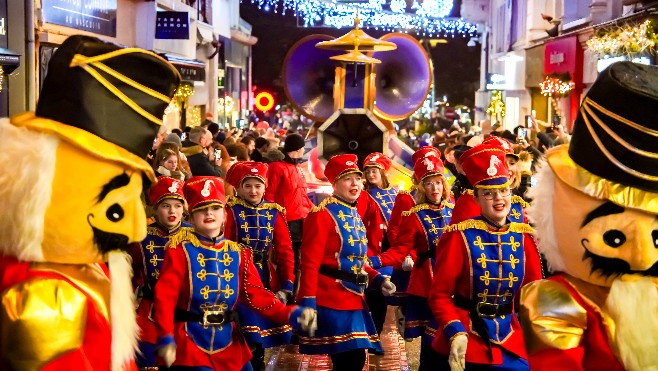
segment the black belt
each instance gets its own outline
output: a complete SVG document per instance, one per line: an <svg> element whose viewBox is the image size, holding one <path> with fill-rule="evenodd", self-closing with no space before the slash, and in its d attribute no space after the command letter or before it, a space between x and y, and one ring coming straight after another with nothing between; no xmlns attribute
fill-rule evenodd
<svg viewBox="0 0 658 371"><path fill-rule="evenodd" d="M141 293L143 299L148 299L146 300L154 301L154 296L153 292L150 288L146 286L142 286Z"/></svg>
<svg viewBox="0 0 658 371"><path fill-rule="evenodd" d="M499 304L480 302L475 301L458 295L454 295L453 300L456 306L468 311L472 323L473 329L486 343L489 351L489 355L492 356L491 344L484 318L493 319L498 316L504 315L508 315L512 313L512 304Z"/></svg>
<svg viewBox="0 0 658 371"><path fill-rule="evenodd" d="M327 266L321 265L319 271L319 273L325 276L343 281L348 282L365 287L368 282L368 276L363 274L353 274L349 273L336 269Z"/></svg>
<svg viewBox="0 0 658 371"><path fill-rule="evenodd" d="M259 263L263 264L267 262L269 258L267 251L257 251L252 249L252 252L254 264Z"/></svg>
<svg viewBox="0 0 658 371"><path fill-rule="evenodd" d="M236 311L206 311L202 314L192 312L179 309L176 309L174 315L174 320L178 322L197 322L201 323L205 326L218 326L238 320L238 315Z"/></svg>
<svg viewBox="0 0 658 371"><path fill-rule="evenodd" d="M413 268L417 268L421 267L426 260L435 257L436 253L434 248L425 251L417 254L417 258L415 263Z"/></svg>

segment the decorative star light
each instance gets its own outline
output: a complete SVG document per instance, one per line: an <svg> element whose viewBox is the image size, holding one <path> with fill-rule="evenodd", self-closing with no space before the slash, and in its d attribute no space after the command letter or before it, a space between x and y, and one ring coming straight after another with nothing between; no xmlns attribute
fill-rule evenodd
<svg viewBox="0 0 658 371"><path fill-rule="evenodd" d="M292 11L299 18L304 27L329 26L339 28L348 28L353 26L354 19L357 15L361 19L363 28L372 28L378 30L390 31L413 32L420 36L432 36L439 35L448 36L463 35L472 36L477 33L477 26L454 18L446 18L453 9L453 0L423 0L419 3L415 0L409 10L405 0L370 0L341 2L341 0L240 0L249 1L263 11L271 11L284 14L288 11Z"/></svg>

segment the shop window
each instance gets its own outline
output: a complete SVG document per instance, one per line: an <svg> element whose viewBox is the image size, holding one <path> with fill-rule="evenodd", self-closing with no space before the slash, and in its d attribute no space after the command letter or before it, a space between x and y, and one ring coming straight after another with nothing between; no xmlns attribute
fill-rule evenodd
<svg viewBox="0 0 658 371"><path fill-rule="evenodd" d="M591 4L591 0L573 0L569 1L564 1L564 9L563 24L567 25L568 23L589 17L590 13L589 5Z"/></svg>

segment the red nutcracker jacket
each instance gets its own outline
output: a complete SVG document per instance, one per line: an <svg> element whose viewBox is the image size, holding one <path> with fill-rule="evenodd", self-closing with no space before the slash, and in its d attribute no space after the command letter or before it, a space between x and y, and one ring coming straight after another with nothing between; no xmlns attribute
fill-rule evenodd
<svg viewBox="0 0 658 371"><path fill-rule="evenodd" d="M0 370L15 370L36 369L49 371L62 370L111 370L111 352L112 332L109 307L110 282L107 267L103 264L68 264L19 262L16 258L0 255L0 289L2 293L0 349L11 350L7 352L0 352ZM123 370L137 370L134 363L124 366Z"/></svg>
<svg viewBox="0 0 658 371"><path fill-rule="evenodd" d="M285 161L270 162L268 170L268 182L264 197L266 200L274 202L284 207L287 211L287 220L292 221L305 218L313 205L307 195L308 191L307 187L306 178L299 166Z"/></svg>
<svg viewBox="0 0 658 371"><path fill-rule="evenodd" d="M291 317L296 318L302 309L295 306L286 306L276 299L274 295L263 287L256 268L253 264L251 250L221 237L211 240L197 234L184 235L181 233L172 238L166 252L161 274L155 289L154 313L159 336L158 344L162 346L175 342L177 349L175 365L186 366L203 366L218 370L238 371L252 358L249 348L244 338L239 333L235 322L229 322L219 326L204 326L201 322L178 320L176 312L202 316L207 311L218 311L222 313L232 313L239 302L244 304L269 320L282 324L288 324Z"/></svg>
<svg viewBox="0 0 658 371"><path fill-rule="evenodd" d="M417 205L402 214L401 225L404 225L404 230L398 235L395 243L385 252L380 255L371 257L372 266L376 269L385 266L400 267L406 256L415 250L414 267L411 271L409 282L406 292L409 294L427 298L433 275L434 250L441 237L443 229L450 223L452 204L443 201L440 206L427 203Z"/></svg>
<svg viewBox="0 0 658 371"><path fill-rule="evenodd" d="M480 217L449 226L445 231L437 248L437 260L434 277L428 302L442 334L437 333L432 347L439 353L445 355L449 354L451 339L459 333L468 334L468 343L466 357L467 362L486 364L502 364L501 348L527 359L523 336L518 320L514 314L498 315L492 318L483 319L492 349L492 355L490 359L488 347L481 336L475 332L468 310L457 306L454 297L465 298L473 302L484 302L512 306L521 286L541 278L541 265L534 241L528 233L533 230L527 224L511 223L500 229L495 229Z"/></svg>
<svg viewBox="0 0 658 371"><path fill-rule="evenodd" d="M256 207L239 198L230 197L227 203L225 228L224 235L226 239L239 242L260 253L265 253L268 258L270 276L268 282L263 281L269 289L276 292L281 289L293 291L294 275L294 258L291 239L285 216L285 210L277 204L269 202L262 202Z"/></svg>
<svg viewBox="0 0 658 371"><path fill-rule="evenodd" d="M544 371L551 370L570 370L579 371L592 370L623 371L624 367L612 351L609 324L614 324L609 317L604 320L604 301L608 293L609 288L594 285L564 274L558 274L547 279L534 282L522 288L520 317L524 328L524 335L529 355L529 360L532 370ZM583 296L583 292L589 293L588 297Z"/></svg>
<svg viewBox="0 0 658 371"><path fill-rule="evenodd" d="M305 221L301 247L300 284L297 296L297 302L301 305L309 307L321 306L341 310L359 310L364 308L363 288L319 273L321 266L346 273L359 274L365 270L371 282L375 280L379 283L386 278L364 262L367 257L367 243L365 235L365 228L354 205L344 202L333 196L331 196L322 201L320 205L312 209Z"/></svg>
<svg viewBox="0 0 658 371"><path fill-rule="evenodd" d="M357 210L366 228L366 236L368 240L368 256L372 256L381 253L382 243L387 227L387 223L380 211L376 202L368 193L364 188L357 201Z"/></svg>

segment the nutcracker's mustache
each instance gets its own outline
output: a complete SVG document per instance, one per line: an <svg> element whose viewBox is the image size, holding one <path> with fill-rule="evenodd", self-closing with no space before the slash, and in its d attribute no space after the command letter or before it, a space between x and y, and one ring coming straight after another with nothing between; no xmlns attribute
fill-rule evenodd
<svg viewBox="0 0 658 371"><path fill-rule="evenodd" d="M653 264L649 269L642 271L632 270L629 263L622 259L605 257L595 254L589 251L586 244L590 242L586 239L582 239L581 244L584 249L582 261L589 260L591 265L590 275L598 272L601 276L608 277L615 277L627 274L634 274L646 276L658 277L658 261Z"/></svg>

